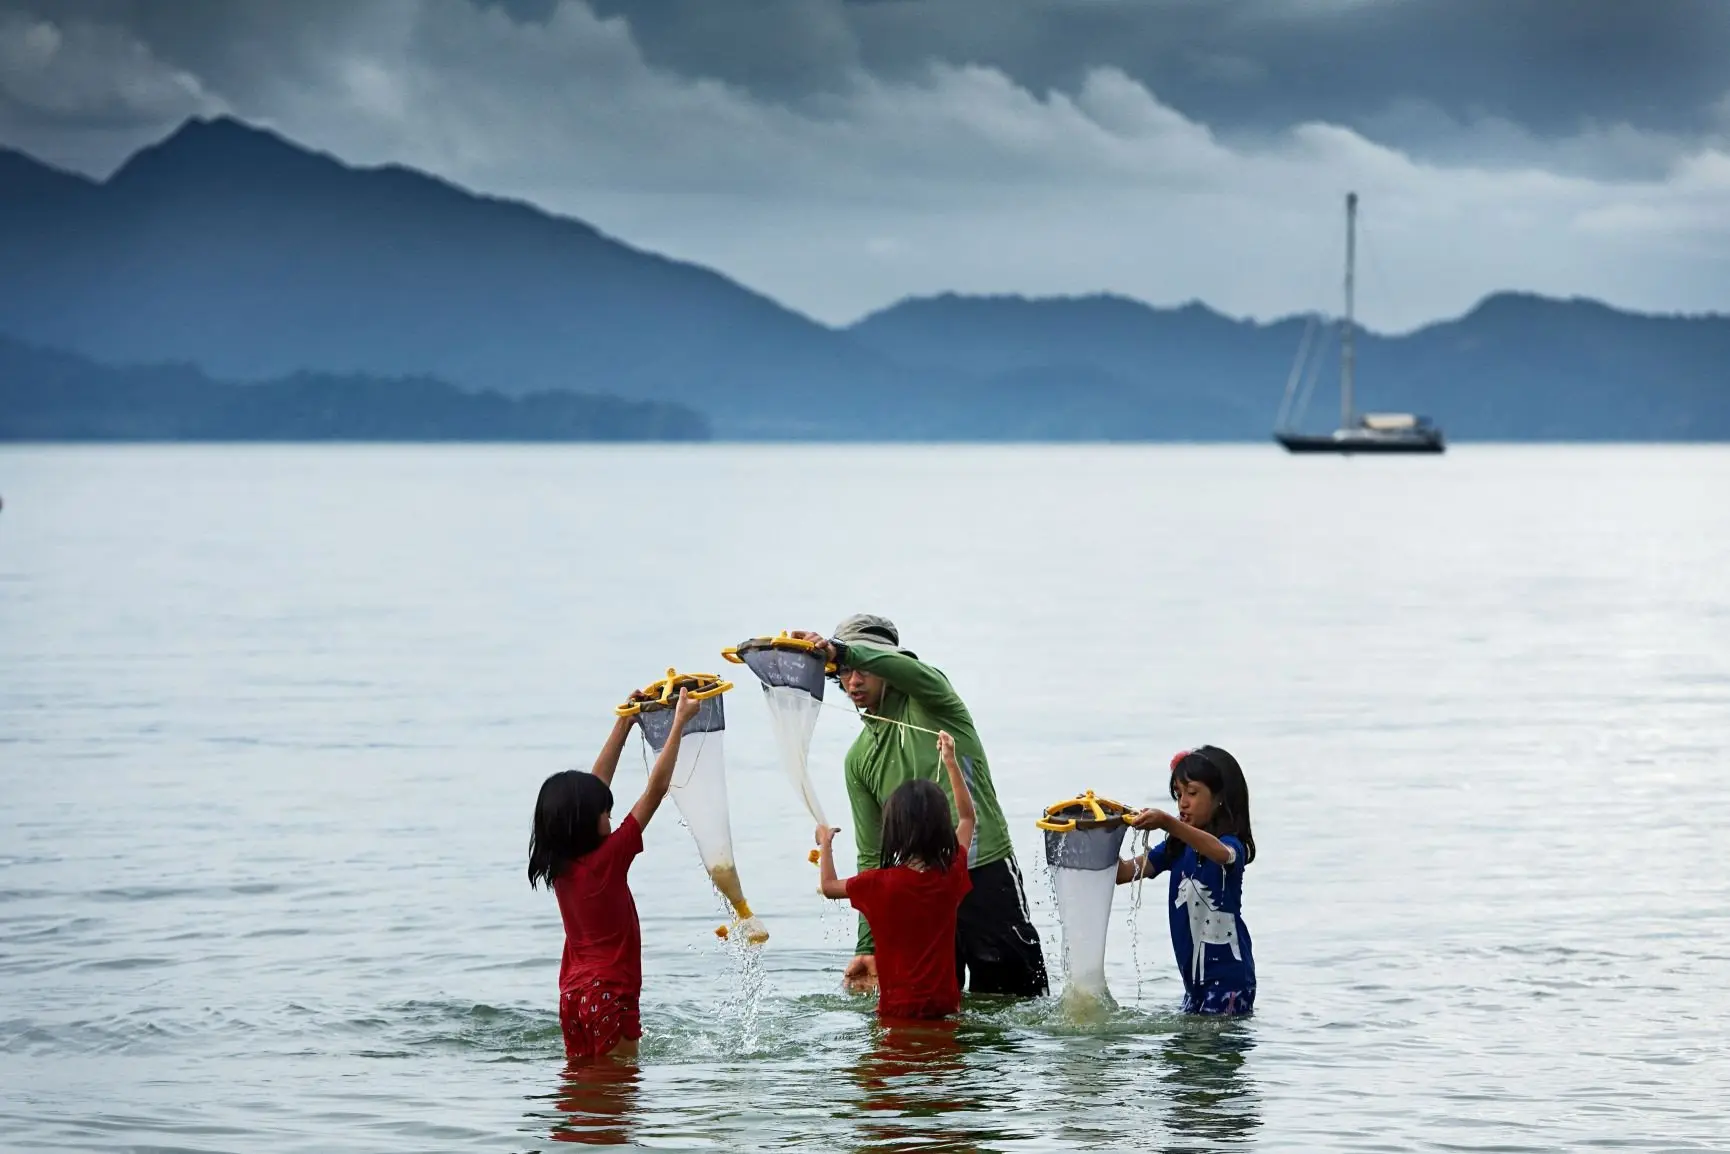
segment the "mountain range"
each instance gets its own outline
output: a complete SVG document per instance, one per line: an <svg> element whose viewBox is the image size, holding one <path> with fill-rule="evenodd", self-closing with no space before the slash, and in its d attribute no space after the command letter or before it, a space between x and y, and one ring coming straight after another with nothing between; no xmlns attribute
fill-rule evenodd
<svg viewBox="0 0 1730 1154"><path fill-rule="evenodd" d="M713 271L629 247L583 223L516 202L480 196L405 167L356 168L230 118L192 120L99 183L0 149L0 332L34 347L62 350L110 366L186 365L207 383L298 380L327 398L358 377L398 381L388 405L446 405L447 428L469 419L432 396L444 387L511 397L573 393L671 405L639 412L639 428L693 431L691 412L704 414L718 437L793 439L1262 439L1267 436L1308 317L1265 324L1231 319L1198 304L1166 309L1115 296L1038 299L946 296L907 300L841 329L822 325ZM1594 302L1501 293L1461 317L1398 336L1359 335L1360 407L1425 411L1457 439L1730 439L1730 316L1664 317L1625 313ZM1309 424L1327 428L1334 414L1332 366L1323 365ZM212 405L219 394L190 390L178 404Z"/></svg>
<svg viewBox="0 0 1730 1154"><path fill-rule="evenodd" d="M553 391L508 397L495 392L461 390L442 381L302 372L277 380L253 383L220 382L187 365L109 367L61 351L40 349L0 336L0 441L584 441L705 440L711 435L707 418L680 405Z"/></svg>

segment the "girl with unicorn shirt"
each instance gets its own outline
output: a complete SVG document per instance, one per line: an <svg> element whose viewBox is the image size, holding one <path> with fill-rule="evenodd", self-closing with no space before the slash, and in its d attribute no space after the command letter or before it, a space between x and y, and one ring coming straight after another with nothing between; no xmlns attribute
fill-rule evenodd
<svg viewBox="0 0 1730 1154"><path fill-rule="evenodd" d="M1237 760L1223 749L1206 745L1176 754L1171 763L1169 790L1179 809L1176 816L1155 808L1141 810L1128 819L1133 828L1164 831L1166 839L1142 858L1119 861L1117 884L1170 872L1169 915L1174 954L1185 986L1184 1012L1212 1015L1243 1015L1253 1011L1256 982L1250 935L1241 915L1244 869L1255 857L1247 784Z"/></svg>

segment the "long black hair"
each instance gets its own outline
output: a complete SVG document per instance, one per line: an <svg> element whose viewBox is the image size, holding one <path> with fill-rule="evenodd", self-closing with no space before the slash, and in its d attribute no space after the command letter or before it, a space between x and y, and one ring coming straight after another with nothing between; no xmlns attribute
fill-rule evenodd
<svg viewBox="0 0 1730 1154"><path fill-rule="evenodd" d="M939 786L929 780L917 779L903 783L892 793L883 809L881 831L880 866L884 868L918 862L939 873L949 868L958 850L948 798Z"/></svg>
<svg viewBox="0 0 1730 1154"><path fill-rule="evenodd" d="M1254 860L1256 853L1251 824L1247 783L1240 765L1230 753L1219 747L1204 745L1175 755L1171 764L1169 791L1173 800L1178 800L1183 783L1192 782L1205 786L1212 794L1215 808L1206 830L1217 837L1233 836L1244 845L1244 865ZM1166 862L1173 860L1182 849L1182 843L1177 839L1168 837L1166 843Z"/></svg>
<svg viewBox="0 0 1730 1154"><path fill-rule="evenodd" d="M572 863L600 846L599 818L613 808L613 796L609 786L589 771L567 770L549 776L543 783L536 804L529 848L528 877L532 887L544 882L550 889L555 879Z"/></svg>

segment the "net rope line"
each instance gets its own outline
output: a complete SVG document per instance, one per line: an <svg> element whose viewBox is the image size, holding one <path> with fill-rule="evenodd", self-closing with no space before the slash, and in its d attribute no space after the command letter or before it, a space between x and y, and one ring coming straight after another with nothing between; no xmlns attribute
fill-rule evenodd
<svg viewBox="0 0 1730 1154"><path fill-rule="evenodd" d="M707 736L707 732L691 736L697 741L697 755L691 759L691 765L683 782L676 781L669 777L669 790L676 787L682 789L687 787L694 778L698 762L701 756L703 743ZM646 776L652 772L649 754L651 748L648 741L639 728L638 733L643 766ZM681 734L681 751L683 751L686 739ZM675 761L675 771L677 766Z"/></svg>
<svg viewBox="0 0 1730 1154"><path fill-rule="evenodd" d="M940 736L940 731L916 725L897 719L871 713L854 707L841 705L824 700L820 703L826 708L849 713L861 719L883 722L934 736Z"/></svg>

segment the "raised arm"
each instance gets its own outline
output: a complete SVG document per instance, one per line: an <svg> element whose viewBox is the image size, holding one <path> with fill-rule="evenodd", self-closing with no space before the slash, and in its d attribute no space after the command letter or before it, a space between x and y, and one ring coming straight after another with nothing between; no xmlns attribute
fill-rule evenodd
<svg viewBox="0 0 1730 1154"><path fill-rule="evenodd" d="M1196 850L1199 855L1222 865L1228 863L1232 857L1232 851L1219 839L1210 833L1184 822L1170 813L1152 807L1136 813L1129 823L1136 829L1159 829Z"/></svg>
<svg viewBox="0 0 1730 1154"><path fill-rule="evenodd" d="M976 822L976 814L971 792L962 772L957 756L953 737L946 732L941 732L937 739L939 754L948 774L956 809L956 836L958 844L965 849L971 845Z"/></svg>
<svg viewBox="0 0 1730 1154"><path fill-rule="evenodd" d="M700 702L691 699L687 690L681 689L671 733L652 767L643 792L631 810L631 815L636 818L639 827L646 827L661 803L670 784L682 738L683 728L697 713L701 706Z"/></svg>
<svg viewBox="0 0 1730 1154"><path fill-rule="evenodd" d="M634 722L634 717L617 717L606 741L597 756L591 772L605 784L610 786L616 771L626 741Z"/></svg>
<svg viewBox="0 0 1730 1154"><path fill-rule="evenodd" d="M812 643L823 649L828 660L881 677L892 687L920 702L937 715L968 717L965 706L943 673L911 656L894 650L857 642L844 645L814 631L795 631L792 636Z"/></svg>
<svg viewBox="0 0 1730 1154"><path fill-rule="evenodd" d="M843 646L832 643L839 664L881 677L890 686L925 706L931 713L944 717L968 718L966 707L946 677L938 670L907 654L862 643L854 643Z"/></svg>
<svg viewBox="0 0 1730 1154"><path fill-rule="evenodd" d="M819 825L816 831L816 838L819 849L820 884L819 889L824 898L840 899L847 897L847 883L838 877L833 857L832 844L833 836L839 830Z"/></svg>

